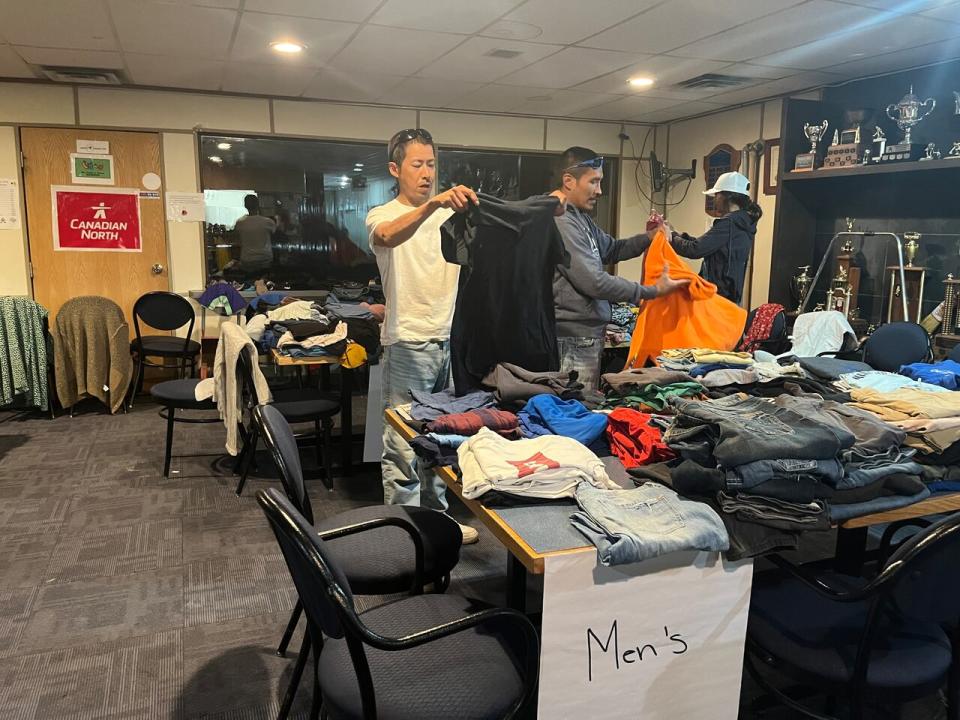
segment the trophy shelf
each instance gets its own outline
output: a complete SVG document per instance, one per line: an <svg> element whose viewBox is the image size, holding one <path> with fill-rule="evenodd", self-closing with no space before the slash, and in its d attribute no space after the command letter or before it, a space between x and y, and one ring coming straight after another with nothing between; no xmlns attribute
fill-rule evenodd
<svg viewBox="0 0 960 720"><path fill-rule="evenodd" d="M832 168L827 170L819 169L813 171L787 172L781 176L781 181L795 182L800 181L812 181L824 179L850 176L889 175L899 173L912 173L943 172L951 170L960 170L960 158L956 159L944 159L925 161L911 161L896 163L885 163L855 166L840 168Z"/></svg>

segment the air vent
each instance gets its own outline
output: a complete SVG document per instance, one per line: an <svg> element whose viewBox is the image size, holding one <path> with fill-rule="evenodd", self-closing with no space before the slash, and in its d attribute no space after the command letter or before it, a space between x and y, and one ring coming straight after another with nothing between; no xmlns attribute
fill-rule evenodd
<svg viewBox="0 0 960 720"><path fill-rule="evenodd" d="M674 87L686 89L723 89L741 86L750 83L757 81L753 78L738 76L708 73L677 83Z"/></svg>
<svg viewBox="0 0 960 720"><path fill-rule="evenodd" d="M509 50L505 49L494 49L484 54L485 56L503 59L511 59L517 57L522 54L522 51Z"/></svg>
<svg viewBox="0 0 960 720"><path fill-rule="evenodd" d="M70 67L41 66L39 69L43 76L56 82L96 84L105 85L121 85L125 82L119 70L110 69L82 68Z"/></svg>

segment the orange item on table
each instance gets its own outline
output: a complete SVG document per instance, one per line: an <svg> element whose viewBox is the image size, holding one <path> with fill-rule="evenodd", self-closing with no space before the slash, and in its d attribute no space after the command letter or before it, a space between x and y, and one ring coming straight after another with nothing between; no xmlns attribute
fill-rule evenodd
<svg viewBox="0 0 960 720"><path fill-rule="evenodd" d="M642 285L654 285L667 265L671 279L691 279L690 285L666 296L644 301L641 305L633 335L626 367L644 367L649 360L654 362L663 349L696 347L727 351L733 350L743 334L747 311L718 294L716 286L700 277L681 260L667 240L662 228L655 236L645 255L643 264Z"/></svg>

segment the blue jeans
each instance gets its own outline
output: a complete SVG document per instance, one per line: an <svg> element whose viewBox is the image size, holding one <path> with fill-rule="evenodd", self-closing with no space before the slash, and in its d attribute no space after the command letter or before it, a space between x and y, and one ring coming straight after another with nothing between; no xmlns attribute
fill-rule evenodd
<svg viewBox="0 0 960 720"><path fill-rule="evenodd" d="M587 483L581 483L577 488L576 499L582 510L570 516L571 524L596 546L601 563L606 566L637 562L676 551L689 550L719 551L729 549L729 539L725 526L715 511L704 503L682 499L672 490L656 483L647 483L635 489L611 490L594 488Z"/></svg>
<svg viewBox="0 0 960 720"><path fill-rule="evenodd" d="M908 506L925 499L930 496L931 492L929 488L925 488L920 492L911 496L893 495L880 497L860 503L832 505L829 506L830 520L836 524L852 518L870 514L882 512Z"/></svg>
<svg viewBox="0 0 960 720"><path fill-rule="evenodd" d="M600 378L601 357L604 344L603 338L557 337L560 360L560 368L562 372L577 371L579 382L583 383L585 390L597 390Z"/></svg>
<svg viewBox="0 0 960 720"><path fill-rule="evenodd" d="M385 347L383 359L383 397L385 408L410 403L410 389L428 392L439 392L450 385L450 350L448 341L427 341L423 342L399 342ZM419 467L416 455L411 447L389 424L385 424L383 438L383 454L381 464L385 504L417 505L443 511L448 506L445 494L445 485L436 473Z"/></svg>

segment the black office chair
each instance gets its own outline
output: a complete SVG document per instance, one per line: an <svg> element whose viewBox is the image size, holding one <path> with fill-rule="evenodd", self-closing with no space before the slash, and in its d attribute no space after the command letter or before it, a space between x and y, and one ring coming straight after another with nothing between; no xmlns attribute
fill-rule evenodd
<svg viewBox="0 0 960 720"><path fill-rule="evenodd" d="M309 718L320 718L321 704L326 718L372 720L379 717L514 718L530 702L536 688L539 659L538 637L531 621L516 610L501 608L482 609L466 598L447 595L415 595L357 614L346 568L330 552L333 540L398 523L396 518L383 518L319 534L286 497L273 488L257 493L258 500L276 536L308 619L307 639L314 654L314 694ZM415 533L409 534L417 553L421 552Z"/></svg>
<svg viewBox="0 0 960 720"><path fill-rule="evenodd" d="M408 592L420 595L429 584L442 592L449 584L450 573L457 564L463 535L456 522L443 513L415 506L377 505L341 512L315 523L311 502L305 486L296 440L291 428L279 410L274 405L259 405L252 410L253 421L259 435L263 437L280 474L285 493L297 511L322 534L388 517L395 526L377 528L331 540L327 544L328 552L342 568L353 591L359 594L386 595ZM309 650L305 647L298 658L281 715L286 716L299 683ZM277 652L280 656L285 653L302 611L302 606L298 600ZM419 546L415 541L413 548L407 536L412 533L419 535ZM414 552L418 546L422 552Z"/></svg>
<svg viewBox="0 0 960 720"><path fill-rule="evenodd" d="M142 391L144 366L178 369L179 377L185 377L188 365L190 369L188 377L193 377L201 350L201 344L191 338L195 321L195 312L189 301L177 294L165 291L154 291L142 295L135 303L133 310L135 337L131 342L131 351L137 358L129 404L132 408L135 395ZM172 331L189 326L184 338L170 335L144 335L141 331L141 320L148 326L157 330ZM165 360L160 364L148 362L147 357L159 357ZM168 358L177 359L176 364L165 364Z"/></svg>
<svg viewBox="0 0 960 720"><path fill-rule="evenodd" d="M196 386L201 380L189 378L161 382L152 386L150 392L155 401L164 406L159 414L167 420L163 476L168 478L171 461L174 426L174 422L197 423L218 422L218 418L208 419L196 419L180 417L175 417L176 410L216 410L217 406L212 399L197 401L195 395Z"/></svg>
<svg viewBox="0 0 960 720"><path fill-rule="evenodd" d="M774 317L769 337L765 340L759 341L756 348L773 354L777 354L787 349L788 343L787 321L785 311L781 310ZM751 326L757 313L761 306L750 311L745 322L744 331L738 344L738 349L740 349L747 332Z"/></svg>
<svg viewBox="0 0 960 720"><path fill-rule="evenodd" d="M324 467L323 482L329 491L333 489L332 449L332 437L333 419L340 413L341 407L339 400L330 393L310 388L271 389L272 404L288 423L314 422L316 461ZM254 461L259 439L259 430L251 415L250 427L242 433L244 442L237 464L240 477L235 493L239 496L242 492ZM241 352L238 357L237 366L244 406L250 413L257 404L257 397L250 358L247 353Z"/></svg>
<svg viewBox="0 0 960 720"><path fill-rule="evenodd" d="M960 719L960 663L954 662L955 649L960 649L960 634L943 628L960 626L960 512L922 530L899 545L874 580L853 580L836 576L816 576L776 555L769 557L780 569L756 575L752 591L748 636L747 667L754 679L776 699L806 716L822 720L830 717L814 711L772 686L757 670L753 657L758 657L790 678L835 699L848 702L851 720L865 718L863 704L868 699L896 705L932 694L947 684L948 719Z"/></svg>
<svg viewBox="0 0 960 720"><path fill-rule="evenodd" d="M917 323L899 321L880 325L857 349L847 352L821 353L820 356L831 356L841 359L862 361L876 370L897 373L902 365L930 361L933 356L931 341L925 329Z"/></svg>

